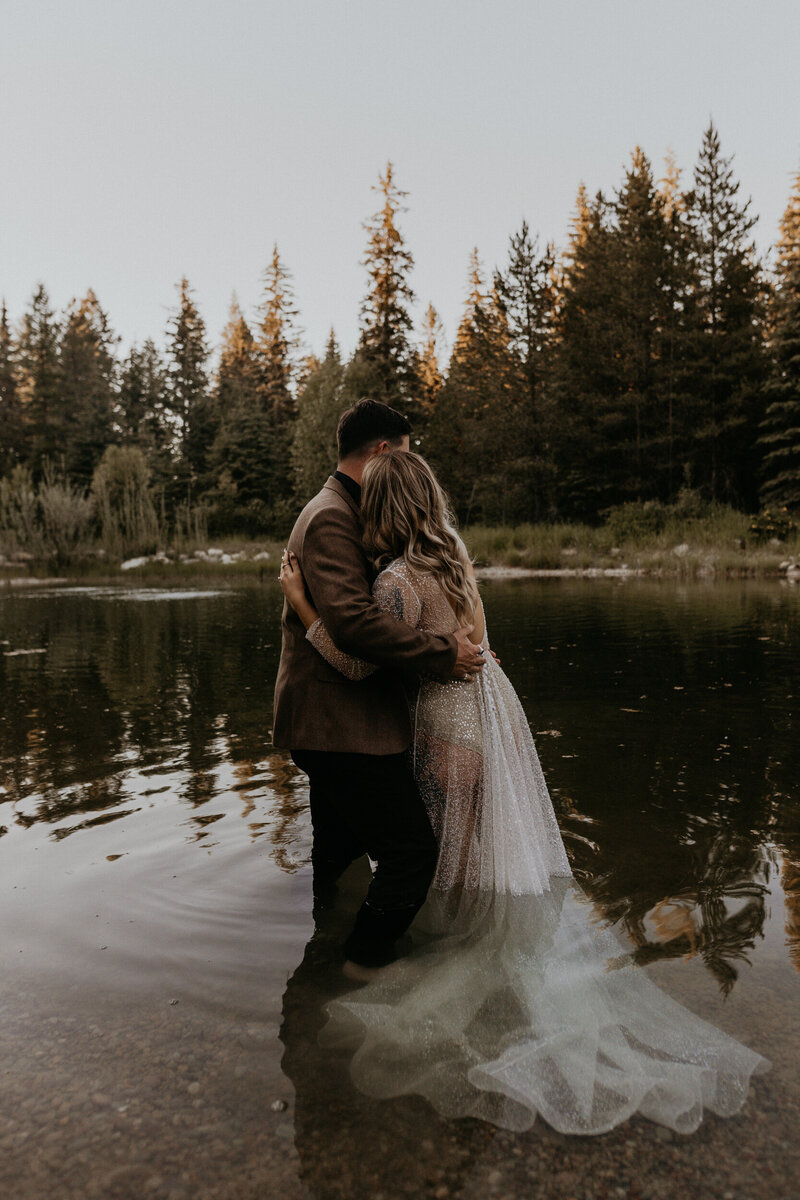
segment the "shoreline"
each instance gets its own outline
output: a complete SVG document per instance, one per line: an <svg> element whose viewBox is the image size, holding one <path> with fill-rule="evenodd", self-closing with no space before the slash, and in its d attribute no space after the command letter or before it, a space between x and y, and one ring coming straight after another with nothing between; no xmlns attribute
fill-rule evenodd
<svg viewBox="0 0 800 1200"><path fill-rule="evenodd" d="M571 579L660 580L722 582L738 580L768 580L800 585L800 564L765 566L743 566L737 569L708 566L688 571L673 567L615 567L593 566L571 567L533 567L492 563L475 566L475 574L480 581L495 582L535 579ZM119 568L100 571L72 571L67 574L51 575L33 575L21 574L0 576L0 589L19 589L47 587L141 585L161 586L174 584L265 583L264 570L232 570L222 565L201 571L184 571L181 563L167 563L124 571Z"/></svg>
<svg viewBox="0 0 800 1200"><path fill-rule="evenodd" d="M784 570L779 567L769 568L745 567L737 570L729 569L702 568L687 573L675 568L653 567L579 567L540 568L499 565L476 567L477 578L492 580L534 578L577 578L592 579L605 578L628 579L635 578L697 580L771 579L800 582L800 566Z"/></svg>
<svg viewBox="0 0 800 1200"><path fill-rule="evenodd" d="M784 543L775 538L766 544L730 535L730 529L676 529L662 534L633 536L612 545L606 530L556 525L488 528L476 526L466 528L462 533L480 580L546 579L753 579L800 580L800 544L795 536ZM0 554L0 587L140 584L267 583L276 579L284 543L269 539L244 539L229 536L211 545L185 545L125 559L107 556L102 551L88 552L65 564L19 551L7 556Z"/></svg>

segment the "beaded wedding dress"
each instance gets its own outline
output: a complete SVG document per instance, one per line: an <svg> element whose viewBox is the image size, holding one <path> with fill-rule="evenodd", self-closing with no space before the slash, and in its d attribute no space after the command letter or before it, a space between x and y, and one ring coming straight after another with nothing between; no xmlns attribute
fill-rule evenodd
<svg viewBox="0 0 800 1200"><path fill-rule="evenodd" d="M423 680L414 701L414 772L440 846L438 869L428 898L412 927L413 949L374 982L331 1003L322 1036L327 1045L353 1046L352 1077L360 1090L381 1099L411 1093L424 1095L444 1116L474 1116L517 1131L529 1127L539 1115L562 1133L593 1134L607 1131L636 1112L682 1133L697 1129L705 1107L723 1116L736 1112L746 1100L751 1074L768 1069L767 1061L670 998L631 960L630 949L596 914L572 875L527 721L510 682L489 652L485 636L486 664L475 684ZM459 623L434 575L412 572L401 558L380 573L373 590L378 603L401 620L434 634L454 632ZM319 620L308 632L309 640L330 663L355 681L376 668L339 652Z"/></svg>

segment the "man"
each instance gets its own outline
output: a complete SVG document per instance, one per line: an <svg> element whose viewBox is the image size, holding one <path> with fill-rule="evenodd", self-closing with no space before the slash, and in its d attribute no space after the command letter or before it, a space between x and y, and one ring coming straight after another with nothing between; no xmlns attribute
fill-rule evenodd
<svg viewBox="0 0 800 1200"><path fill-rule="evenodd" d="M323 899L349 864L367 852L378 866L345 948L345 973L362 980L395 958L394 942L406 930L424 900L436 867L437 846L406 757L412 734L402 673L469 680L484 666L479 649L469 641L470 626L445 637L420 632L386 614L374 603L370 589L375 575L361 543L360 486L364 466L371 456L393 449L409 449L410 424L399 412L377 401L363 400L343 414L338 425L339 467L297 518L287 548L296 555L314 606L339 649L385 668L358 682L348 680L321 658L305 637L305 628L287 603L282 615L282 651L275 692L274 744L289 749L296 764L309 776L313 842L314 895Z"/></svg>

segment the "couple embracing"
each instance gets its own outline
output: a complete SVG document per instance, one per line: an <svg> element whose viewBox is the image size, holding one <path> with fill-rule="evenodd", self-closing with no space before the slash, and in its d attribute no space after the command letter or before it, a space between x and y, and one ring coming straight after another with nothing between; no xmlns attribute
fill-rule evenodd
<svg viewBox="0 0 800 1200"><path fill-rule="evenodd" d="M632 962L628 946L593 917L568 861L525 715L510 682L490 652L475 575L440 486L425 460L409 451L410 426L402 415L378 401L362 400L339 419L339 467L298 517L282 561L283 643L275 696L274 744L287 748L310 782L314 892L319 905L330 902L342 871L366 853L375 864L372 881L344 947L346 976L367 985L329 1006L328 1040L353 1043L353 1080L371 1096L422 1093L445 1115L482 1117L509 1128L526 1128L540 1114L560 1132L599 1133L638 1112L684 1133L698 1126L705 1106L724 1116L742 1107L752 1073L765 1069L766 1061L669 998ZM410 952L398 959L397 943L409 931Z"/></svg>

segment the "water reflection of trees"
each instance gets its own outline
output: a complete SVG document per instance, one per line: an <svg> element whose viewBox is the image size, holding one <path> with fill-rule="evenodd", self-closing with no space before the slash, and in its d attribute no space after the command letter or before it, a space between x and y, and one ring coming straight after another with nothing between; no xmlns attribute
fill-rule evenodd
<svg viewBox="0 0 800 1200"><path fill-rule="evenodd" d="M487 597L495 647L507 663L535 727L559 730L560 739L541 738L539 748L575 868L603 917L620 922L635 942L638 961L697 953L727 992L764 927L769 879L782 857L787 911L787 937L798 962L797 863L800 859L798 772L800 751L796 697L800 697L798 598L772 586L684 587L633 584L576 592L559 586L539 590L528 613L498 595L499 626Z"/></svg>
<svg viewBox="0 0 800 1200"><path fill-rule="evenodd" d="M737 978L736 964L745 961L757 938L763 934L769 874L769 858L762 849L717 831L704 847L705 855L698 863L698 875L692 882L669 892L653 904L652 888L623 897L608 888L606 879L601 875L591 880L591 895L606 919L620 922L635 945L634 960L643 965L660 959L699 955L727 995Z"/></svg>
<svg viewBox="0 0 800 1200"><path fill-rule="evenodd" d="M795 697L800 697L798 597L772 587L585 586L580 589L487 587L489 631L536 729L558 729L562 737L539 739L540 753L578 872L602 914L623 924L636 943L639 960L692 953L699 955L726 990L763 927L770 853L781 859L792 960L800 967L800 823L797 790L800 741ZM288 756L269 746L272 690L279 650L278 593L271 586L212 597L149 603L80 595L8 597L1 608L2 634L13 648L47 647L47 654L0 658L0 780L6 792L0 820L32 824L128 808L124 781L131 768L152 777L155 792L180 775L181 800L200 813L222 788L238 795L249 837L270 837L279 867L290 871L307 853L306 793Z"/></svg>
<svg viewBox="0 0 800 1200"><path fill-rule="evenodd" d="M2 609L3 635L13 647L46 646L47 654L0 659L3 701L0 717L0 779L18 824L56 823L83 813L111 809L125 802L125 775L132 767L144 775L181 778L181 799L198 809L219 793L218 770L233 759L237 782L270 787L276 803L267 830L253 829L253 834L274 836L278 861L288 870L293 864L291 849L296 839L289 828L303 807L303 792L291 783L297 774L287 755L273 751L270 742L272 692L279 650L278 593L267 588L212 597L158 602L95 598L84 594L13 598Z"/></svg>
<svg viewBox="0 0 800 1200"><path fill-rule="evenodd" d="M782 880L786 910L786 920L785 929L790 958L796 969L800 971L800 856L797 860L785 859Z"/></svg>

